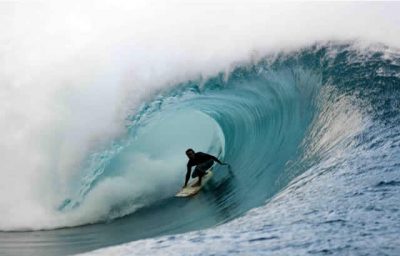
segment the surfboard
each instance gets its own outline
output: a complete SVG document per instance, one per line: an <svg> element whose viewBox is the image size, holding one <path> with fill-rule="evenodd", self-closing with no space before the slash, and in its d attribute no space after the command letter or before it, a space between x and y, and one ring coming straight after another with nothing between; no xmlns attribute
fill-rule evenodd
<svg viewBox="0 0 400 256"><path fill-rule="evenodd" d="M199 186L193 187L193 186L198 180L198 178L193 179L193 181L189 182L189 183L186 187L181 189L175 196L178 197L186 197L193 196L198 193L211 178L213 174L210 168L207 172L207 174L202 178L202 182L201 186Z"/></svg>

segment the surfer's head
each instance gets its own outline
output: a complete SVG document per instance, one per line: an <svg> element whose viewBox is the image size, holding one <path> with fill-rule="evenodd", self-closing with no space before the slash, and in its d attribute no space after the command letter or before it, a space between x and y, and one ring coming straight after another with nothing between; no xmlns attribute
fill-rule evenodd
<svg viewBox="0 0 400 256"><path fill-rule="evenodd" d="M187 155L189 159L193 159L195 155L195 151L192 149L190 148L186 150L186 155Z"/></svg>

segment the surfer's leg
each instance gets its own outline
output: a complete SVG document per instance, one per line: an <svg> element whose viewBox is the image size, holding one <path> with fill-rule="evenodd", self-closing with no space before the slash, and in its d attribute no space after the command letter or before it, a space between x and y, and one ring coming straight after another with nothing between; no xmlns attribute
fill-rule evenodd
<svg viewBox="0 0 400 256"><path fill-rule="evenodd" d="M203 176L207 173L207 169L208 170L213 166L214 162L213 160L209 160L209 161L203 163L197 166L196 169L198 170L198 174L201 174Z"/></svg>
<svg viewBox="0 0 400 256"><path fill-rule="evenodd" d="M197 165L193 173L192 178L194 178L198 177L198 181L194 184L192 185L193 187L198 186L202 185L201 184L201 180L202 176L204 176L205 173L204 172L201 168L200 164L198 167Z"/></svg>
<svg viewBox="0 0 400 256"><path fill-rule="evenodd" d="M193 173L193 178L198 177L198 181L192 186L201 186L201 181L203 176L207 174L207 170L211 168L215 161L211 160L201 164L197 165Z"/></svg>
<svg viewBox="0 0 400 256"><path fill-rule="evenodd" d="M198 182L194 185L198 186L201 186L201 182L202 178L204 175L203 173L203 175L199 175L198 180Z"/></svg>
<svg viewBox="0 0 400 256"><path fill-rule="evenodd" d="M202 178L204 175L200 175L198 176L198 180L194 185L193 183L192 187L201 186L201 182Z"/></svg>

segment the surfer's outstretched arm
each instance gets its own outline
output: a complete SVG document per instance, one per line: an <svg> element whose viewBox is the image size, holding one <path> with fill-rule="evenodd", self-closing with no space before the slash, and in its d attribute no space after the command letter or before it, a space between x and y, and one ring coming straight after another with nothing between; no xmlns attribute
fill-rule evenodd
<svg viewBox="0 0 400 256"><path fill-rule="evenodd" d="M220 160L213 156L212 155L213 158L212 159L221 165L226 165L231 166L227 163L224 163L220 161Z"/></svg>
<svg viewBox="0 0 400 256"><path fill-rule="evenodd" d="M215 156L209 155L211 158L213 160L222 165L223 163L217 158Z"/></svg>
<svg viewBox="0 0 400 256"><path fill-rule="evenodd" d="M208 155L211 159L215 161L221 165L228 165L229 167L229 164L228 163L224 163L219 160L219 159L212 155Z"/></svg>

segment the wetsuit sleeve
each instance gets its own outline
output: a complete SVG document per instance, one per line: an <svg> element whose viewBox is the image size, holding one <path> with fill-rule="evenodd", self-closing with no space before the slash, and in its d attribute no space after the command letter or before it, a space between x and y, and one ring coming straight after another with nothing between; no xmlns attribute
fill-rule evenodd
<svg viewBox="0 0 400 256"><path fill-rule="evenodd" d="M222 162L215 157L213 156L211 156L213 160L220 164L222 164Z"/></svg>
<svg viewBox="0 0 400 256"><path fill-rule="evenodd" d="M187 171L186 175L185 182L184 186L187 186L187 184L190 178L192 164L191 166L189 162L187 165Z"/></svg>
<svg viewBox="0 0 400 256"><path fill-rule="evenodd" d="M208 158L213 160L220 164L222 164L222 162L214 156L207 154L205 154Z"/></svg>

